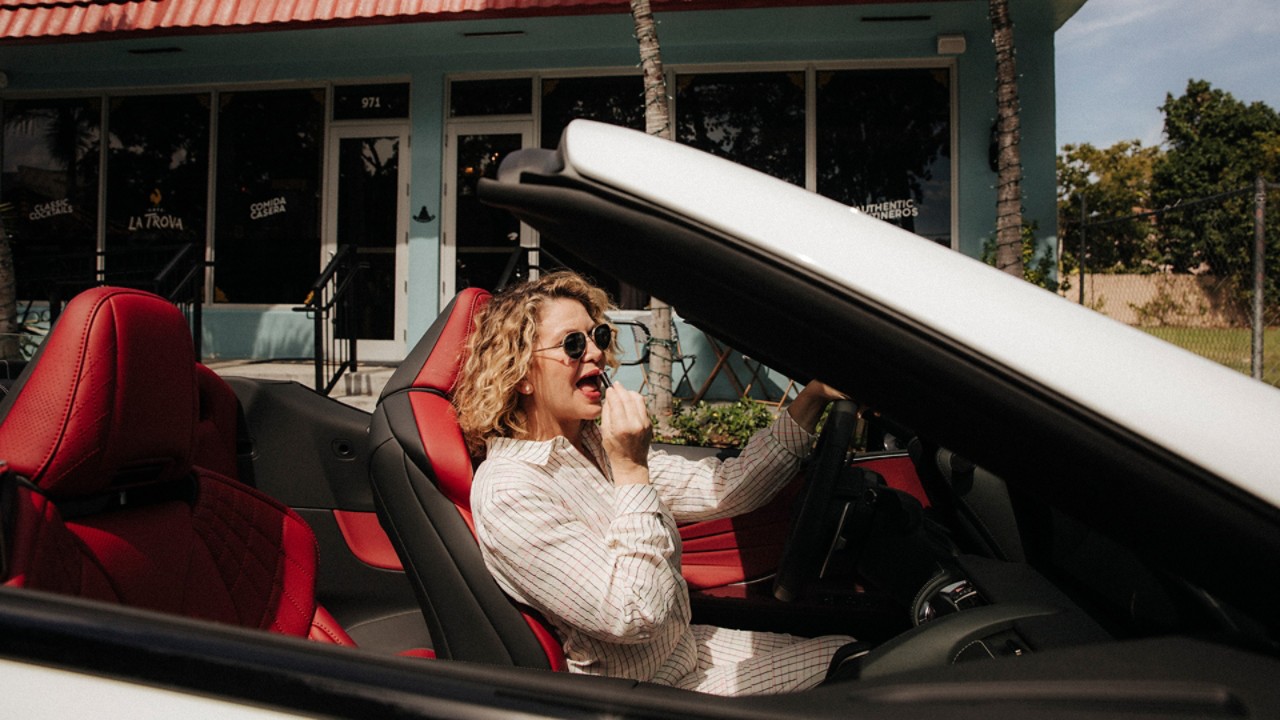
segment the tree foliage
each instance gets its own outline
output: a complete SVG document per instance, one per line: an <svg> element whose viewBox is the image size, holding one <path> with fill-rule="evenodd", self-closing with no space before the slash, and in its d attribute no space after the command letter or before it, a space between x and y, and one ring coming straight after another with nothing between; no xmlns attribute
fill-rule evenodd
<svg viewBox="0 0 1280 720"><path fill-rule="evenodd" d="M1276 182L1280 144L1280 114L1260 101L1247 104L1202 80L1190 80L1183 95L1176 98L1169 93L1163 106L1167 151L1154 168L1152 180L1152 201L1158 207L1173 207L1188 200L1245 190L1212 206L1204 206L1161 225L1161 249L1165 262L1176 271L1206 270L1220 276L1236 275L1250 266L1250 243L1241 240L1253 237L1252 194L1248 191L1259 176L1270 182Z"/></svg>
<svg viewBox="0 0 1280 720"><path fill-rule="evenodd" d="M1258 176L1274 184L1280 167L1280 114L1261 102L1247 104L1202 80L1192 79L1181 96L1167 95L1163 106L1165 147L1148 147L1135 140L1121 142L1103 150L1088 144L1064 146L1057 159L1059 232L1064 241L1063 272L1072 273L1079 267L1081 203L1088 214L1086 272L1202 272L1224 277L1242 277L1248 272L1253 234L1253 185ZM1268 227L1267 237L1280 239L1280 228ZM1273 241L1267 264L1279 262Z"/></svg>
<svg viewBox="0 0 1280 720"><path fill-rule="evenodd" d="M1125 271L1130 272L1154 269L1155 254L1151 241L1153 228L1149 217L1118 221L1150 210L1153 206L1151 197L1153 168L1163 155L1159 147L1145 146L1138 140L1125 140L1103 150L1090 144L1065 145L1057 159L1059 234L1065 239L1062 255L1064 275L1075 272L1080 264L1079 234L1083 212L1089 219L1087 269L1091 272Z"/></svg>

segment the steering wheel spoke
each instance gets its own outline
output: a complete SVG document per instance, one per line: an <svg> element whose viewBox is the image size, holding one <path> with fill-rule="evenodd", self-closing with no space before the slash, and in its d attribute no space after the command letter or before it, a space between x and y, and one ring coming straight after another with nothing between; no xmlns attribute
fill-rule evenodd
<svg viewBox="0 0 1280 720"><path fill-rule="evenodd" d="M791 527L773 584L773 595L780 601L791 601L799 597L807 584L815 578L831 540L830 533L823 531L839 479L846 464L848 448L855 432L857 419L856 404L849 400L833 402L808 465L805 486L797 499Z"/></svg>

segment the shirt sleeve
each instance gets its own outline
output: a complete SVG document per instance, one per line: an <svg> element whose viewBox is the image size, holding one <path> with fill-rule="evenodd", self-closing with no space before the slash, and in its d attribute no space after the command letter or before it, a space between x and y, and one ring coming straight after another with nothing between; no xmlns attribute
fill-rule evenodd
<svg viewBox="0 0 1280 720"><path fill-rule="evenodd" d="M654 450L649 457L650 479L678 523L737 516L764 505L795 476L814 438L785 411L780 413L772 424L753 435L740 455L726 460L711 457L696 461Z"/></svg>
<svg viewBox="0 0 1280 720"><path fill-rule="evenodd" d="M477 472L473 508L477 535L488 567L506 593L528 605L599 640L617 643L639 643L648 640L672 613L682 580L677 563L673 562L675 523L650 484L617 487L613 505L614 515L603 535L593 531L570 510L570 501L538 486L539 469L519 462L486 462Z"/></svg>

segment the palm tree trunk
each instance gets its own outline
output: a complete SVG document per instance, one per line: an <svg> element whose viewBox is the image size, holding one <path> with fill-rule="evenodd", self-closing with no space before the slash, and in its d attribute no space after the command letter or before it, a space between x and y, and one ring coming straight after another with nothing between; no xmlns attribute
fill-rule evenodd
<svg viewBox="0 0 1280 720"><path fill-rule="evenodd" d="M1023 275L1021 226L1022 228L1020 136L1019 103L1014 50L1013 26L1010 17L1008 0L989 0L989 10L996 56L997 154L996 267L1019 277Z"/></svg>
<svg viewBox="0 0 1280 720"><path fill-rule="evenodd" d="M663 70L656 26L648 0L631 0L631 8L639 50L644 80L646 133L670 140L672 136L665 74ZM651 302L653 345L651 349L648 376L649 385L653 390L648 410L662 422L672 414L672 322L670 305L654 297Z"/></svg>
<svg viewBox="0 0 1280 720"><path fill-rule="evenodd" d="M662 64L660 46L655 21L650 8L649 0L630 0L639 50L644 81L646 133L667 139L672 139L667 98L666 78Z"/></svg>

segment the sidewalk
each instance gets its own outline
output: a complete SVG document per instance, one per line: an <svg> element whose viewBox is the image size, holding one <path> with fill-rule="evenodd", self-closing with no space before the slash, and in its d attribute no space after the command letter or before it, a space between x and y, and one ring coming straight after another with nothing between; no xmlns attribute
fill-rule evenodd
<svg viewBox="0 0 1280 720"><path fill-rule="evenodd" d="M274 361L229 360L207 362L207 366L223 377L242 377L297 382L310 389L315 389L315 365L310 361ZM328 397L371 413L383 388L397 368L397 365L370 363L360 364L360 370L355 373L344 373L330 393Z"/></svg>

